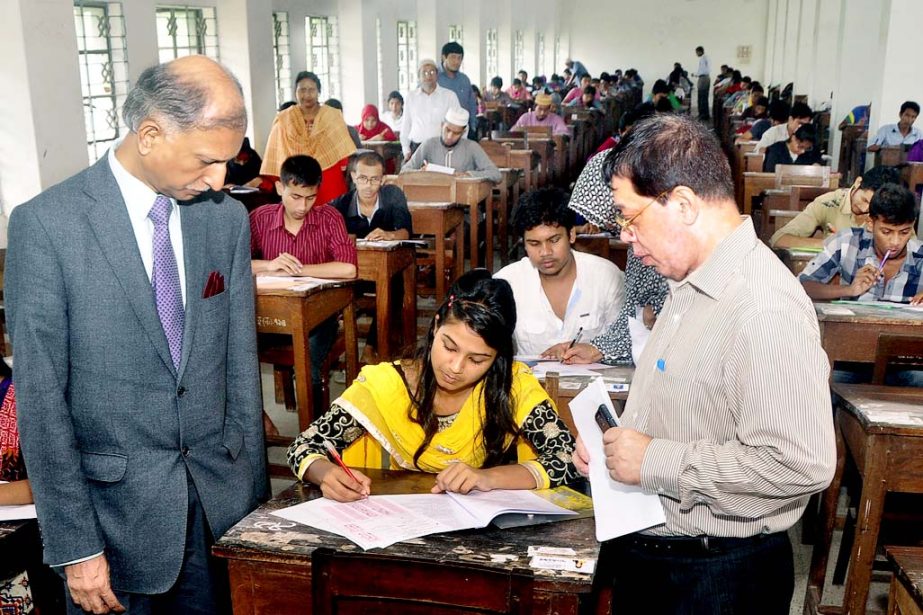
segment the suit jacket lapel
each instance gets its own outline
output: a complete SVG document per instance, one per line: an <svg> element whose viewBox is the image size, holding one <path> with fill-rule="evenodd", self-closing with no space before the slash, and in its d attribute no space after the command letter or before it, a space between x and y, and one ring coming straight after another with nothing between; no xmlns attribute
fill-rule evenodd
<svg viewBox="0 0 923 615"><path fill-rule="evenodd" d="M181 378L187 363L193 339L196 321L201 309L204 284L207 278L206 265L207 229L207 209L205 205L188 204L178 206L182 209L181 218L185 262L186 298L182 356L178 374Z"/></svg>
<svg viewBox="0 0 923 615"><path fill-rule="evenodd" d="M108 160L105 156L88 170L85 193L94 203L88 209L89 224L96 236L100 251L108 261L113 274L121 286L141 325L164 362L171 371L175 372L167 340L157 313L153 291L140 256L137 242L123 197L109 166Z"/></svg>

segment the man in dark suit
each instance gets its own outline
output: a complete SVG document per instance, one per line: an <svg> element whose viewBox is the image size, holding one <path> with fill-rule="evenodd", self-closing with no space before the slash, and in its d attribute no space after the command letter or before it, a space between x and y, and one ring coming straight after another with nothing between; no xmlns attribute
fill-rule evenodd
<svg viewBox="0 0 923 615"><path fill-rule="evenodd" d="M208 556L211 543L267 496L247 215L241 205L221 194L226 164L240 151L247 120L239 82L223 67L203 56L191 56L145 70L127 99L122 113L130 132L103 160L15 209L10 218L5 294L16 358L20 432L43 536L45 562L62 570L74 602L72 612L213 613L228 608L227 574Z"/></svg>

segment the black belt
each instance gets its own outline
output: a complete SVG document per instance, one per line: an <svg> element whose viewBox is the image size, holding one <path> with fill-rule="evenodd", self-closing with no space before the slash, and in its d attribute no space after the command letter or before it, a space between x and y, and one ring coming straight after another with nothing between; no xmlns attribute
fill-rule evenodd
<svg viewBox="0 0 923 615"><path fill-rule="evenodd" d="M722 553L763 543L768 540L779 536L783 533L763 534L745 538L704 536L687 537L663 537L634 534L615 540L615 543L624 548L642 550L654 554L682 556L692 556Z"/></svg>

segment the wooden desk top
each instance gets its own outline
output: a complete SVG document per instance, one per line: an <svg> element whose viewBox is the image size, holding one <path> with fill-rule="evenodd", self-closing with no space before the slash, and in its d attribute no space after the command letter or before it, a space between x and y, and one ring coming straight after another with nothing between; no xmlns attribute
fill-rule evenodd
<svg viewBox="0 0 923 615"><path fill-rule="evenodd" d="M278 288L256 287L256 296L277 296L300 297L305 298L315 294L319 294L326 290L351 286L355 284L356 280L339 279L341 280L328 280L327 283L306 289L298 290L293 290L286 288ZM296 284L294 281L289 284Z"/></svg>
<svg viewBox="0 0 923 615"><path fill-rule="evenodd" d="M862 324L895 324L915 326L923 325L923 312L900 308L898 303L894 308L879 307L871 305L863 305L862 302L841 303L818 302L814 304L817 317L819 322L840 322ZM838 309L845 308L849 310L854 314L842 314L828 313L829 309Z"/></svg>
<svg viewBox="0 0 923 615"><path fill-rule="evenodd" d="M456 203L444 202L411 201L407 201L408 209L446 209L461 208L462 206Z"/></svg>
<svg viewBox="0 0 923 615"><path fill-rule="evenodd" d="M901 580L918 606L923 608L923 548L917 547L888 547L885 552L892 565L896 577Z"/></svg>
<svg viewBox="0 0 923 615"><path fill-rule="evenodd" d="M600 545L595 538L595 524L592 517L503 530L491 527L480 529L431 535L398 543L384 549L372 550L377 553L432 561L438 563L471 564L508 571L529 566L527 551L530 545L573 548L580 558L598 558ZM297 483L243 519L218 540L212 551L220 557L271 562L296 561L310 564L312 551L321 547L329 547L341 551L358 551L359 547L346 538L271 515L272 511L320 497L320 490L312 485ZM362 469L373 481L373 492L379 494L428 493L433 483L433 475L419 472ZM557 585L572 585L573 591L590 592L592 574L534 569L536 583L547 582Z"/></svg>
<svg viewBox="0 0 923 615"><path fill-rule="evenodd" d="M923 437L923 389L916 387L901 387L861 384L849 384L835 383L831 386L836 406L853 414L860 422L866 431Z"/></svg>

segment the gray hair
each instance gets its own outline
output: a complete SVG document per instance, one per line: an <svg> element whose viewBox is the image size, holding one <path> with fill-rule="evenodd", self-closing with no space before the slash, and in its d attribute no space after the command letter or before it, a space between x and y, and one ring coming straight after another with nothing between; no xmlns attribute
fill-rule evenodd
<svg viewBox="0 0 923 615"><path fill-rule="evenodd" d="M149 67L142 72L135 86L128 94L122 110L123 121L132 132L136 132L145 119L156 116L169 121L181 131L196 129L207 130L219 127L234 129L245 130L247 126L246 108L242 103L236 111L222 117L207 118L203 117L210 100L210 92L207 86L178 73L167 63ZM242 88L236 77L225 67L221 66L222 71L234 84L238 92L242 94Z"/></svg>

